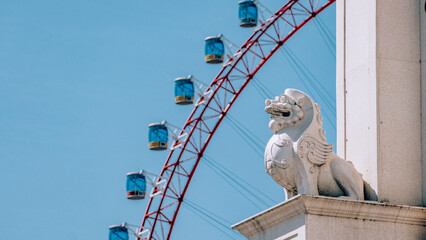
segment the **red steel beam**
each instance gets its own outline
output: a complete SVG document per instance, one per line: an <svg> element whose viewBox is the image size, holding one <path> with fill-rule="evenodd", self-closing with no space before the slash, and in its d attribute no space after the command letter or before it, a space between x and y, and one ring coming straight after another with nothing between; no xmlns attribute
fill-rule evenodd
<svg viewBox="0 0 426 240"><path fill-rule="evenodd" d="M142 228L151 228L149 239L157 239L161 234L163 238L170 239L175 222L183 200L196 169L208 145L225 116L241 93L261 68L274 54L277 50L301 28L308 22L337 0L290 0L257 29L239 49L236 53L240 53L235 59L231 59L224 65L219 73L211 83L206 91L213 90L213 92L205 103L194 107L180 134L184 133L184 131L188 133L187 139L181 147L170 151L166 161L160 174L159 182L163 178L167 178L168 180L157 208L153 212L151 209L156 197L150 198L142 223ZM195 162L189 174L183 167L181 159L184 153L189 153L194 154ZM179 175L179 180L178 184L180 184L180 177L186 178L186 182L181 192L172 189L171 183L175 174ZM205 120L214 119L210 117L202 118L207 110L215 111L219 114L213 128L209 128ZM230 78L234 72L238 72L244 76L245 80L239 89L232 84ZM285 37L281 38L279 21L283 21L282 27L291 27L293 30L288 33ZM256 57L261 60L253 71L250 71L250 65L246 57L252 53L252 65L254 65ZM271 46L271 42L275 45L266 56L263 51L266 45ZM226 106L222 107L219 91L224 91L225 96L223 102ZM164 211L175 206L172 218ZM176 150L180 151L174 163L168 163L173 159L173 154ZM200 134L199 146L193 137L193 134ZM268 38L270 43L266 44L261 44L262 37ZM295 16L306 15L306 18L298 22ZM325 3L322 6L316 9L320 1ZM226 103L227 94L233 97ZM242 62L243 70L236 67ZM178 167L182 168L186 174L179 172ZM291 16L291 20L285 19L284 15ZM169 189L174 196L166 195ZM202 137L203 131L206 136L204 143ZM273 28L272 35L276 35L274 38L268 31ZM175 200L170 203L165 203L165 200ZM203 125L208 130L202 130ZM158 229L158 222L160 222L160 229ZM259 48L260 54L255 51ZM190 150L185 149L189 147L194 149ZM168 228L162 226L168 224ZM298 10L295 14L293 9ZM198 113L200 108L202 108L200 113ZM151 221L151 225L146 225Z"/></svg>

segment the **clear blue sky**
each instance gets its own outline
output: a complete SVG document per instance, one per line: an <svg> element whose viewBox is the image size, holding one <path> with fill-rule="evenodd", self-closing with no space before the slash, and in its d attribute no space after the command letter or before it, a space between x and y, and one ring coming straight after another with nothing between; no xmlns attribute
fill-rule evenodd
<svg viewBox="0 0 426 240"><path fill-rule="evenodd" d="M211 1L189 0L178 1L106 0L78 0L68 1L46 0L35 1L19 0L0 0L0 223L3 239L16 239L28 236L33 239L58 240L108 239L108 225L120 224L124 221L140 225L148 201L130 201L125 198L125 176L127 172L145 169L154 173L159 173L168 153L149 151L147 137L149 123L166 120L181 127L193 107L174 105L174 78L192 74L204 82L210 82L219 71L221 66L204 64L204 37L221 33L237 44L242 44L251 34L253 30L238 28L237 1L221 0ZM262 157L245 143L228 123L224 122L213 139L206 153L239 176L262 190L278 203L284 200L283 190L265 173ZM187 198L216 213L233 224L260 211L223 180L216 175L205 164L201 163L188 190ZM286 44L303 63L323 84L334 99L335 93L335 59L326 46L317 28L312 21ZM264 101L253 86L249 86L231 110L230 115L249 128L266 143L272 133L268 128L268 115L263 111ZM278 52L256 76L277 96L287 88L296 88L309 92L282 53ZM186 209L181 209L172 239L200 240L224 239L228 237ZM322 105L322 111L332 119L331 123L323 120L329 144L335 142L335 113L318 99L314 99ZM319 16L331 31L335 33L335 8L334 5ZM284 4L283 0L266 0L262 3L274 11Z"/></svg>

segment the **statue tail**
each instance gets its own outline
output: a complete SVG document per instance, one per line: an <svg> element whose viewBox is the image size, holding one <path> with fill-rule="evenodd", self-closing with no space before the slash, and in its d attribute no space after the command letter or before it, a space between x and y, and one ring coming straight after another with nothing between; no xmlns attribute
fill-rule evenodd
<svg viewBox="0 0 426 240"><path fill-rule="evenodd" d="M378 197L376 193L372 187L364 180L363 179L364 191L364 196L365 200L376 201L378 201Z"/></svg>

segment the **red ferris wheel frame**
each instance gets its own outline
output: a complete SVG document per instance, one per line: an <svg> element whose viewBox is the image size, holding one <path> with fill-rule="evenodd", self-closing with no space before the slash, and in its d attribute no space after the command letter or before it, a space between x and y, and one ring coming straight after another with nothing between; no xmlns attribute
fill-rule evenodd
<svg viewBox="0 0 426 240"><path fill-rule="evenodd" d="M187 134L185 141L179 142L175 141L173 150L171 150L163 167L158 180L167 179L167 183L163 189L157 188L152 191L162 193L150 199L142 223L142 229L150 229L150 235L143 239L170 239L173 228L180 208L189 185L196 169L208 145L219 126L231 107L242 92L255 75L280 47L308 22L337 0L290 0L257 28L251 36L223 66L220 72L207 88L206 92L213 92L207 97L199 99L180 133L182 135Z"/></svg>

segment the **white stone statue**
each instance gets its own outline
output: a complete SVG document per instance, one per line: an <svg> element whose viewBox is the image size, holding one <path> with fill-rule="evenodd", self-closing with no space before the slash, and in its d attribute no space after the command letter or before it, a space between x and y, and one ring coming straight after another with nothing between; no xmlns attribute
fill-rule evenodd
<svg viewBox="0 0 426 240"><path fill-rule="evenodd" d="M273 100L266 100L265 111L271 115L269 127L274 133L267 145L265 151L265 161L266 171L275 181L286 189L288 198L298 194L321 195L335 197L347 197L358 200L377 200L377 195L368 183L364 181L351 162L346 161L336 155L333 151L333 144L327 144L324 131L322 127L322 118L320 114L320 106L304 93L294 89L287 89L284 94L278 96Z"/></svg>

